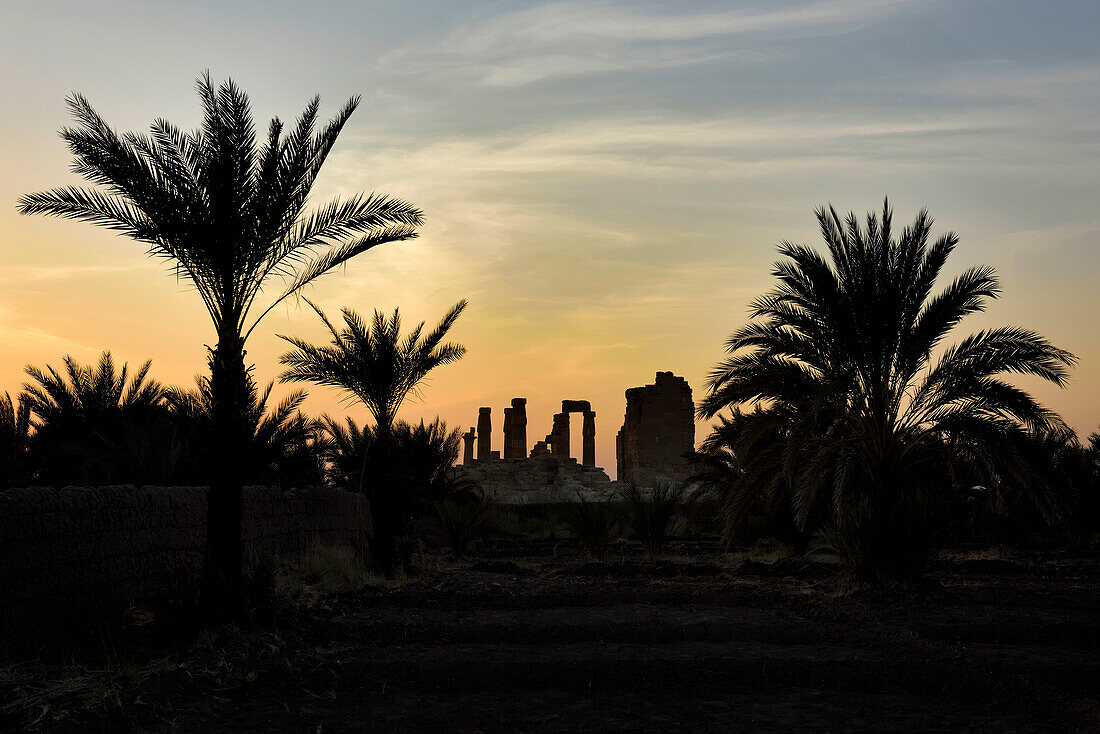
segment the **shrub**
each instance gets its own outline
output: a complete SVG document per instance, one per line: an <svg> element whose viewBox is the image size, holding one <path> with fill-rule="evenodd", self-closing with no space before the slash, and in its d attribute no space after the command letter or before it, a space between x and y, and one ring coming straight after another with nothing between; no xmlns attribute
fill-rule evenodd
<svg viewBox="0 0 1100 734"><path fill-rule="evenodd" d="M325 596L363 589L369 581L369 574L359 553L341 549L316 547L302 561L285 570L278 578L278 590L292 601L304 601L311 603Z"/></svg>
<svg viewBox="0 0 1100 734"><path fill-rule="evenodd" d="M490 516L485 501L479 497L476 498L447 498L433 502L437 514L441 522L446 540L455 558L463 558L474 541L485 534L489 526Z"/></svg>
<svg viewBox="0 0 1100 734"><path fill-rule="evenodd" d="M651 558L658 556L663 550L670 536L671 527L675 516L684 514L688 504L684 487L679 483L657 481L651 490L645 490L630 484L623 493L631 530L644 547Z"/></svg>
<svg viewBox="0 0 1100 734"><path fill-rule="evenodd" d="M587 502L578 492L577 502L567 505L561 513L561 518L568 526L572 534L582 545L587 553L595 560L602 560L606 558L609 542L620 526L620 509L612 502Z"/></svg>
<svg viewBox="0 0 1100 734"><path fill-rule="evenodd" d="M321 420L323 435L319 447L327 464L327 484L362 492L369 498L373 533L369 540L371 565L374 571L392 576L409 555L417 539L414 521L432 513L434 502L443 500L468 501L476 494L474 488L457 480L452 468L458 456L461 440L458 430L449 430L442 420L414 425L401 421L395 422L384 441L377 427L366 426L360 427L350 417L343 422L326 415ZM401 552L397 549L398 538L404 538Z"/></svg>

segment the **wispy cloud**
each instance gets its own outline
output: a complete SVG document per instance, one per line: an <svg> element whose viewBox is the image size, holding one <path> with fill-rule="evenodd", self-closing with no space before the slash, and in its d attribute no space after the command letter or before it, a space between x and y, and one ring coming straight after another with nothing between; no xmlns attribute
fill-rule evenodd
<svg viewBox="0 0 1100 734"><path fill-rule="evenodd" d="M440 37L419 42L398 55L399 63L415 71L428 67L469 76L488 86L516 87L552 78L573 77L587 74L662 69L705 63L739 56L746 59L766 57L764 51L730 47L731 39L744 36L793 38L850 33L915 5L913 0L823 0L777 6L773 3L707 12L647 12L636 8L606 3L572 2L555 3L497 15L477 23L463 24Z"/></svg>
<svg viewBox="0 0 1100 734"><path fill-rule="evenodd" d="M14 310L0 303L0 353L10 349L18 354L18 358L26 358L26 354L44 345L48 345L51 350L62 350L67 353L81 354L99 351L85 344L41 328L28 319L20 317Z"/></svg>
<svg viewBox="0 0 1100 734"><path fill-rule="evenodd" d="M334 180L353 189L370 181L390 180L397 186L446 192L449 201L462 200L470 187L513 174L528 178L548 173L663 178L686 176L750 178L796 166L850 164L860 157L876 158L874 144L889 143L889 150L881 153L896 165L908 152L926 161L935 147L949 147L953 153L965 153L975 138L1007 130L1018 122L1014 115L991 111L917 112L900 117L870 108L837 113L776 115L733 115L720 118L642 121L624 118L606 118L479 137L467 136L405 141L380 149L346 151L336 156Z"/></svg>
<svg viewBox="0 0 1100 734"><path fill-rule="evenodd" d="M74 278L91 277L131 272L149 269L156 266L143 262L138 264L116 265L36 265L12 266L4 269L0 277L0 281L15 285L22 283L34 283L64 280Z"/></svg>

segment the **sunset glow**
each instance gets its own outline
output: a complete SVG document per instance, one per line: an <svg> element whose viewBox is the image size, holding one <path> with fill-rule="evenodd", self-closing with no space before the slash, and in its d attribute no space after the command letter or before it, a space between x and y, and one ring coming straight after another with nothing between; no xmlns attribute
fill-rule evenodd
<svg viewBox="0 0 1100 734"><path fill-rule="evenodd" d="M1027 325L1080 358L1068 390L1019 380L1083 436L1100 425L1100 336L1094 325L1100 264L1100 57L1095 45L1100 6L1062 2L1056 15L1033 3L812 0L774 4L454 3L332 3L309 14L289 3L245 3L249 12L215 3L81 4L17 1L8 4L0 44L8 103L0 159L0 249L5 264L0 299L0 391L18 392L25 364L58 364L65 353L89 363L105 348L133 366L151 358L157 380L190 385L215 337L197 294L134 243L86 224L17 215L14 201L25 193L78 182L57 129L69 124L64 97L78 90L119 130L144 130L158 116L190 129L200 121L193 81L208 68L216 81L231 77L250 93L258 119L293 119L316 92L327 118L352 94L364 96L316 186L316 201L373 190L412 201L427 217L420 238L368 252L305 293L327 312L400 308L406 323L435 322L460 298L471 302L450 336L469 350L459 363L439 370L399 417L412 421L438 417L468 430L482 405L494 408L494 448L501 448L503 410L513 396L528 397L529 443L544 437L562 399L590 400L597 415L597 463L615 476L614 437L623 419L625 389L650 383L659 369L683 375L698 396L728 334L746 320L749 300L770 288L778 241L819 243L813 210L828 203L863 214L889 197L899 223L926 207L936 219L935 235L953 229L962 241L946 270L986 263L997 268L1004 294L989 311L962 322L958 337L995 323ZM323 328L303 302L271 313L246 346L262 383L276 377L283 333L323 342ZM313 387L305 411L367 416L333 391Z"/></svg>

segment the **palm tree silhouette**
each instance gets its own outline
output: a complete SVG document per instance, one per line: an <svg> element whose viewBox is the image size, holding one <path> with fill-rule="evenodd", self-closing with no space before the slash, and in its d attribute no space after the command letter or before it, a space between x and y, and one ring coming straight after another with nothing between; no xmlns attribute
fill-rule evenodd
<svg viewBox="0 0 1100 734"><path fill-rule="evenodd" d="M127 450L142 436L156 433L153 424L168 418L163 401L164 387L148 377L151 361L147 361L131 376L127 363L117 369L110 351L104 351L95 365L83 365L67 354L61 372L48 364L44 370L29 364L24 371L32 380L23 385L23 396L34 430L31 446L36 481L58 485L74 483L99 484L123 481L140 481Z"/></svg>
<svg viewBox="0 0 1100 734"><path fill-rule="evenodd" d="M306 299L332 335L330 345L315 346L295 337L279 336L296 348L279 359L288 368L279 376L281 382L306 382L338 388L365 405L375 419L376 462L371 483L364 482L368 452L364 452L364 468L360 473L360 493L365 490L370 500L372 521L371 562L375 570L389 574L394 572L396 528L400 525L401 500L388 488L392 427L398 411L408 395L414 393L432 369L459 360L466 351L460 344L441 343L467 305L465 300L458 301L431 332L424 334L424 321L402 338L399 309L395 309L391 317L376 310L369 325L357 312L347 308L342 309L344 328L338 329L316 305ZM359 431L360 443L366 437ZM330 429L338 425L329 420Z"/></svg>
<svg viewBox="0 0 1100 734"><path fill-rule="evenodd" d="M24 395L20 395L15 402L6 391L0 399L0 487L7 487L27 480L28 454L31 437L30 411Z"/></svg>
<svg viewBox="0 0 1100 734"><path fill-rule="evenodd" d="M930 493L951 484L951 459L971 466L990 484L1027 470L1010 448L1021 433L1042 433L1062 428L1060 418L1003 378L1007 374L1028 374L1064 387L1075 358L1032 331L1016 327L1000 327L979 332L948 348L940 347L947 334L967 315L979 311L1001 292L992 267L968 268L940 293L932 295L935 282L959 238L951 232L930 243L931 218L925 210L894 240L888 201L879 217L870 213L863 228L853 213L842 220L833 208L816 211L829 258L807 247L784 242L773 272L780 284L751 304L752 321L731 335L726 346L729 356L712 371L698 414L706 418L745 402L761 406L755 418L744 426L761 428L770 420L782 451L748 450L739 458L745 470L726 500L737 503L748 483L761 476L752 466L758 459L788 484L796 521L804 526L813 509L827 499L856 573L875 578L906 576L919 570L927 540L925 504Z"/></svg>
<svg viewBox="0 0 1100 734"><path fill-rule="evenodd" d="M773 408L766 410L758 404L754 410L744 411L735 407L729 415L718 415L718 423L703 441L699 451L691 456L694 470L688 481L722 494L721 517L727 539L750 540L740 535L747 530L749 514L757 514L764 524L761 530L787 543L799 554L806 550L813 525L809 519L800 527L796 526L789 510L791 493L782 471L783 449L792 426L792 414ZM742 456L752 456L754 460L743 465Z"/></svg>
<svg viewBox="0 0 1100 734"><path fill-rule="evenodd" d="M279 377L281 382L307 382L342 389L366 406L374 418L378 429L383 434L389 431L401 405L434 368L459 360L465 353L465 347L455 344L440 344L468 304L463 299L450 309L434 330L425 335L423 321L402 339L399 308L389 317L376 310L369 325L357 312L347 308L342 310L345 327L339 330L314 303L304 299L314 309L332 336L331 345L315 346L295 337L278 335L296 348L280 357L280 362L288 367Z"/></svg>
<svg viewBox="0 0 1100 734"><path fill-rule="evenodd" d="M246 340L262 318L278 304L335 267L380 244L413 238L423 218L420 211L404 201L375 194L334 201L308 214L305 208L309 193L340 132L359 102L352 97L329 124L316 128L319 100L315 96L289 132L274 118L262 142L258 141L247 95L230 80L216 88L207 73L196 83L203 109L202 128L186 134L163 119L153 122L149 135L116 133L79 93L67 100L78 125L60 132L74 156L74 171L101 188L65 187L21 197L18 207L22 213L60 216L107 227L149 246L149 254L167 260L176 276L188 279L196 288L213 321L218 340L211 352L211 385L214 407L214 466L208 510L207 559L203 590L204 608L210 618L227 618L238 612L241 575L241 481L235 459L248 443L240 398L244 387ZM255 315L259 295L275 278L282 281L280 293Z"/></svg>
<svg viewBox="0 0 1100 734"><path fill-rule="evenodd" d="M269 409L268 404L274 384L269 382L261 393L249 370L240 402L250 441L247 452L239 458L242 466L242 474L246 482L260 482L278 486L289 485L316 484L321 481L321 466L315 454L313 445L321 426L301 413L300 408L307 395L305 391L293 391ZM196 388L169 387L165 391L165 401L175 422L190 440L188 462L194 467L209 467L212 441L214 406L210 375L195 376ZM201 477L210 474L207 468L201 470Z"/></svg>
<svg viewBox="0 0 1100 734"><path fill-rule="evenodd" d="M457 429L448 430L445 422L438 419L426 425L423 420L415 425L396 420L390 430L391 457L396 465L390 465L390 478L399 477L402 484L410 488L416 499L423 503L465 492L469 487L458 486L449 473L460 453L461 437ZM351 416L339 421L326 413L318 422L321 435L316 445L327 466L327 475L331 484L338 487L363 487L364 458L377 451L378 431L367 424L361 428Z"/></svg>

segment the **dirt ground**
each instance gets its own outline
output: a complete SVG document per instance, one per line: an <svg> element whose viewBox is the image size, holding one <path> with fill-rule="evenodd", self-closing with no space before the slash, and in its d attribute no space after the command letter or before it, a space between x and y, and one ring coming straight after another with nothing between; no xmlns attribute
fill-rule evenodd
<svg viewBox="0 0 1100 734"><path fill-rule="evenodd" d="M848 732L853 731L950 732L1100 731L1100 640L1097 595L1100 565L1095 559L1045 556L985 560L962 556L939 563L920 590L869 593L850 590L831 565L790 559L769 563L704 545L674 547L670 559L648 563L634 550L616 549L605 564L588 561L566 542L531 542L487 548L477 559L461 562L432 560L402 583L387 583L279 611L273 628L228 634L176 655L121 670L87 672L94 680L110 673L111 686L75 686L80 695L33 699L33 686L8 690L8 720L41 732L128 731L231 732Z"/></svg>

